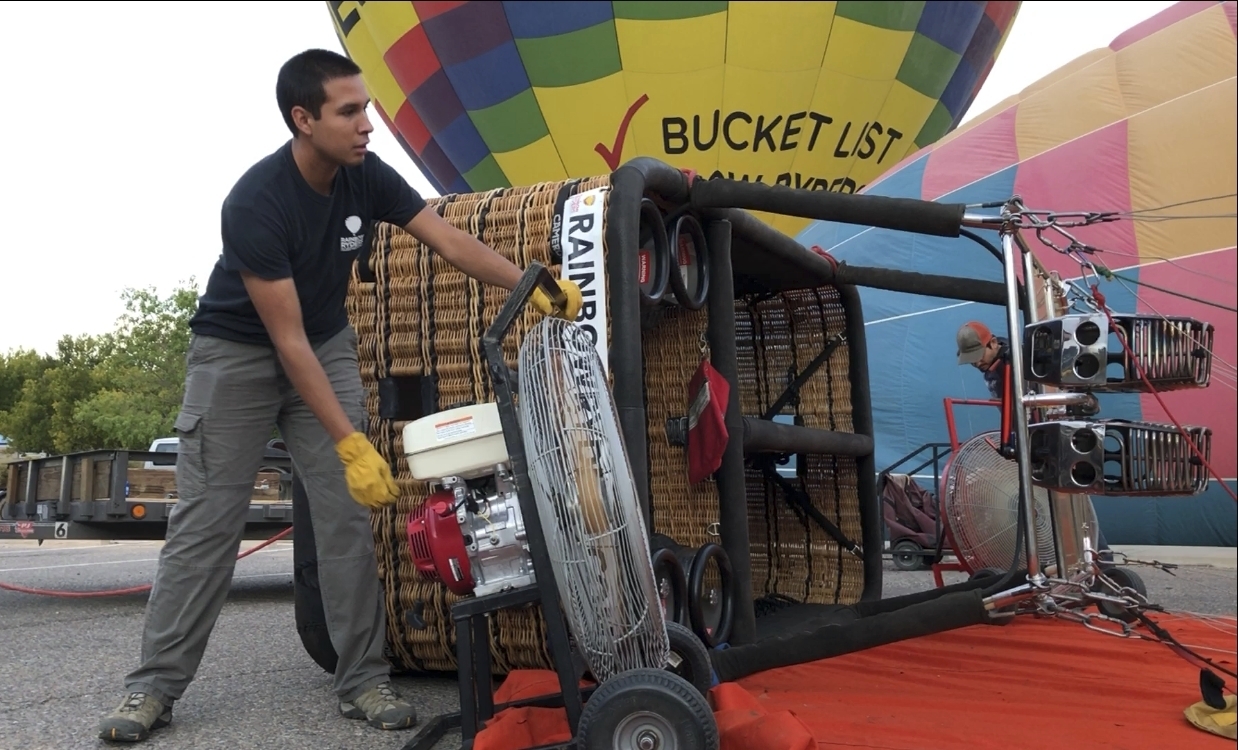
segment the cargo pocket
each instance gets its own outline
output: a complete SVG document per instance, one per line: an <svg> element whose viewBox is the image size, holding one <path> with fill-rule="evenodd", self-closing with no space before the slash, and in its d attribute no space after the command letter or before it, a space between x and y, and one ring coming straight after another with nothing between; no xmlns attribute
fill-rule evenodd
<svg viewBox="0 0 1238 750"><path fill-rule="evenodd" d="M189 410L182 410L175 421L174 428L178 436L178 455L176 465L176 478L177 496L182 499L199 496L205 491L206 485L205 461L202 452L203 444L201 432L202 417L200 413Z"/></svg>

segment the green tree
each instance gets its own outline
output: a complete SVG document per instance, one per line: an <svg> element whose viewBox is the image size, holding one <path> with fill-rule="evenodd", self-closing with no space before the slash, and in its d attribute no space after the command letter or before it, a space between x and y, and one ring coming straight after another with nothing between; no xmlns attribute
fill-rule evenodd
<svg viewBox="0 0 1238 750"><path fill-rule="evenodd" d="M0 413L6 412L18 401L26 381L40 378L43 372L54 364L54 358L46 355L41 355L33 350L18 349L8 354L0 354Z"/></svg>
<svg viewBox="0 0 1238 750"><path fill-rule="evenodd" d="M155 438L169 435L180 406L185 376L185 357L190 336L189 321L196 309L197 287L182 287L161 299L153 289L126 290L123 296L127 310L118 321L112 352L94 372L96 387L91 396L78 405L75 415L79 422L96 430L116 446L145 450Z"/></svg>
<svg viewBox="0 0 1238 750"><path fill-rule="evenodd" d="M189 335L188 321L196 309L197 287L193 280L161 298L153 288L124 290L125 313L118 319L115 330L101 336L65 336L59 341L56 354L43 362L41 371L20 351L0 364L0 389L10 382L23 382L16 397L10 396L7 408L0 408L0 429L18 451L60 453L102 448L146 449L154 438L169 434L181 400ZM0 391L0 407L7 403Z"/></svg>
<svg viewBox="0 0 1238 750"><path fill-rule="evenodd" d="M11 419L6 420L5 431L18 449L27 452L66 452L79 449L98 437L74 418L74 411L79 401L89 395L93 388L92 371L104 357L108 344L106 337L65 337L60 340L54 364L43 372L41 378L26 380L21 397L9 412Z"/></svg>

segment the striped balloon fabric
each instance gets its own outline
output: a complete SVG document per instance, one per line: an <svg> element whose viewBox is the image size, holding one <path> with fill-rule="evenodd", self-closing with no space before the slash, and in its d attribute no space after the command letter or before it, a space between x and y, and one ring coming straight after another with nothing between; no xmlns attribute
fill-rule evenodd
<svg viewBox="0 0 1238 750"><path fill-rule="evenodd" d="M1091 259L1114 274L1106 280L1090 274L1085 284L1097 283L1114 312L1192 317L1215 325L1211 387L1161 394L1173 415L1184 424L1205 425L1213 430L1211 463L1232 488L1238 469L1236 364L1238 360L1238 258L1235 253L1238 203L1238 92L1234 1L1226 2L1180 2L1118 36L1109 46L1087 53L903 161L867 189L866 193L968 203L1000 201L1019 194L1029 208L1064 212L1115 211L1122 220L1069 230L1081 241L1099 250ZM1003 335L1007 329L1002 308L867 289L863 293L880 468L925 443L947 439L942 398L989 398L979 373L956 365L956 330L968 320L979 320ZM1234 502L1215 480L1200 498L1094 498L1109 543L1224 546L1238 545L1238 519ZM849 263L1001 281L1002 267L982 248L966 240L937 238L830 223L814 223L797 238ZM1170 421L1152 394L1101 395L1102 417L1165 422ZM1081 280L1081 264L1028 236L1038 260L1067 279ZM965 408L958 413L960 438L997 427L997 410Z"/></svg>
<svg viewBox="0 0 1238 750"><path fill-rule="evenodd" d="M957 125L987 75L1018 12L1017 2L560 2L329 2L333 21L346 52L361 66L378 112L437 191L462 193L607 173L634 156L651 156L702 174L839 191L856 191L916 149L934 142ZM799 230L807 222L789 217L774 223L785 231Z"/></svg>

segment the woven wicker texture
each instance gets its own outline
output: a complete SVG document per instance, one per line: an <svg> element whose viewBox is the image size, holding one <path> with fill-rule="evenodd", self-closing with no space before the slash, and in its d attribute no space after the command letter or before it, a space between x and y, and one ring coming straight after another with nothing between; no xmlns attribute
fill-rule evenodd
<svg viewBox="0 0 1238 750"><path fill-rule="evenodd" d="M859 600L864 581L862 561L845 552L835 540L810 520L800 517L788 507L780 489L755 469L747 470L747 492L753 596L775 593L812 603L852 603ZM746 416L761 416L826 345L827 339L845 330L846 320L839 293L832 287L789 292L751 304L736 301L736 333L738 376L741 386L741 409ZM852 432L848 349L845 344L837 347L826 361L802 386L797 397L780 412L800 417L805 427ZM808 456L803 485L814 505L851 539L862 539L860 508L855 459L841 456Z"/></svg>
<svg viewBox="0 0 1238 750"><path fill-rule="evenodd" d="M407 421L380 418L379 380L390 377L411 388L402 389L401 400L416 398L418 377L433 375L436 394L432 408L442 410L463 402L494 401L480 344L482 334L507 298L508 292L471 280L400 228L379 223L365 271L355 268L348 298L349 316L358 333L359 361L370 419L369 439L391 464L402 494L396 506L371 514L377 557L386 597L389 656L398 669L438 671L455 671L455 631L449 610L458 597L440 584L424 580L415 569L406 534L409 513L425 499L429 486L412 478L403 455L402 431ZM608 184L608 177L435 198L427 202L449 223L471 234L522 268L536 260L546 265L556 277L560 268L551 262L550 241L555 202L563 186L573 184L577 193ZM491 650L497 675L522 667L550 666L539 606L496 613L491 620ZM514 367L520 339L541 313L528 309L517 323L503 348L509 365ZM414 626L409 613L417 613L425 627Z"/></svg>
<svg viewBox="0 0 1238 750"><path fill-rule="evenodd" d="M370 418L369 439L390 462L402 492L398 504L371 516L388 617L388 656L397 668L416 671L455 671L455 630L449 610L459 596L417 574L405 532L410 512L426 498L427 485L412 479L403 455L402 431L407 421L380 418L379 380L390 377L405 386L400 401L418 392L417 379L433 373L436 387L433 409L441 410L466 401L494 401L479 340L509 294L469 279L398 227L378 225L366 269L355 268L347 302L350 319L358 334L359 360ZM643 333L649 458L654 530L692 548L717 539L718 497L714 481L689 486L685 450L667 440L666 421L687 413L687 383L705 355L706 310L692 311L667 307L661 320ZM755 596L775 592L813 602L856 601L863 586L862 565L841 553L836 543L817 528L808 529L758 473L749 472L747 485ZM744 414L758 416L846 321L836 291L827 288L736 306L740 388ZM430 199L429 205L453 225L473 235L521 268L539 260L557 277L560 268L551 262L550 242L555 203L565 184L577 193L608 184L609 176ZM514 669L551 667L539 605L497 612L489 620L494 673L501 675ZM802 415L807 426L851 430L846 346L839 348L786 411ZM861 536L854 460L815 456L809 463L807 488L814 503L854 539ZM541 314L530 309L519 319L504 344L507 363L514 368L520 340ZM414 612L425 625L415 626Z"/></svg>

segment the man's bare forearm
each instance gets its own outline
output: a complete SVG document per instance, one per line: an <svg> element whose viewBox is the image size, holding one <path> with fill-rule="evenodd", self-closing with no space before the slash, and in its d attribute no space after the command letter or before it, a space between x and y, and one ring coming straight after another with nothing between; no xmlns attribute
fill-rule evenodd
<svg viewBox="0 0 1238 750"><path fill-rule="evenodd" d="M276 342L277 353L287 375L302 398L336 443L356 430L340 403L325 372L308 341L303 337L298 341Z"/></svg>
<svg viewBox="0 0 1238 750"><path fill-rule="evenodd" d="M456 236L460 239L443 248L434 248L448 263L467 275L484 283L510 290L515 288L521 278L522 272L520 268L472 236L462 233Z"/></svg>

